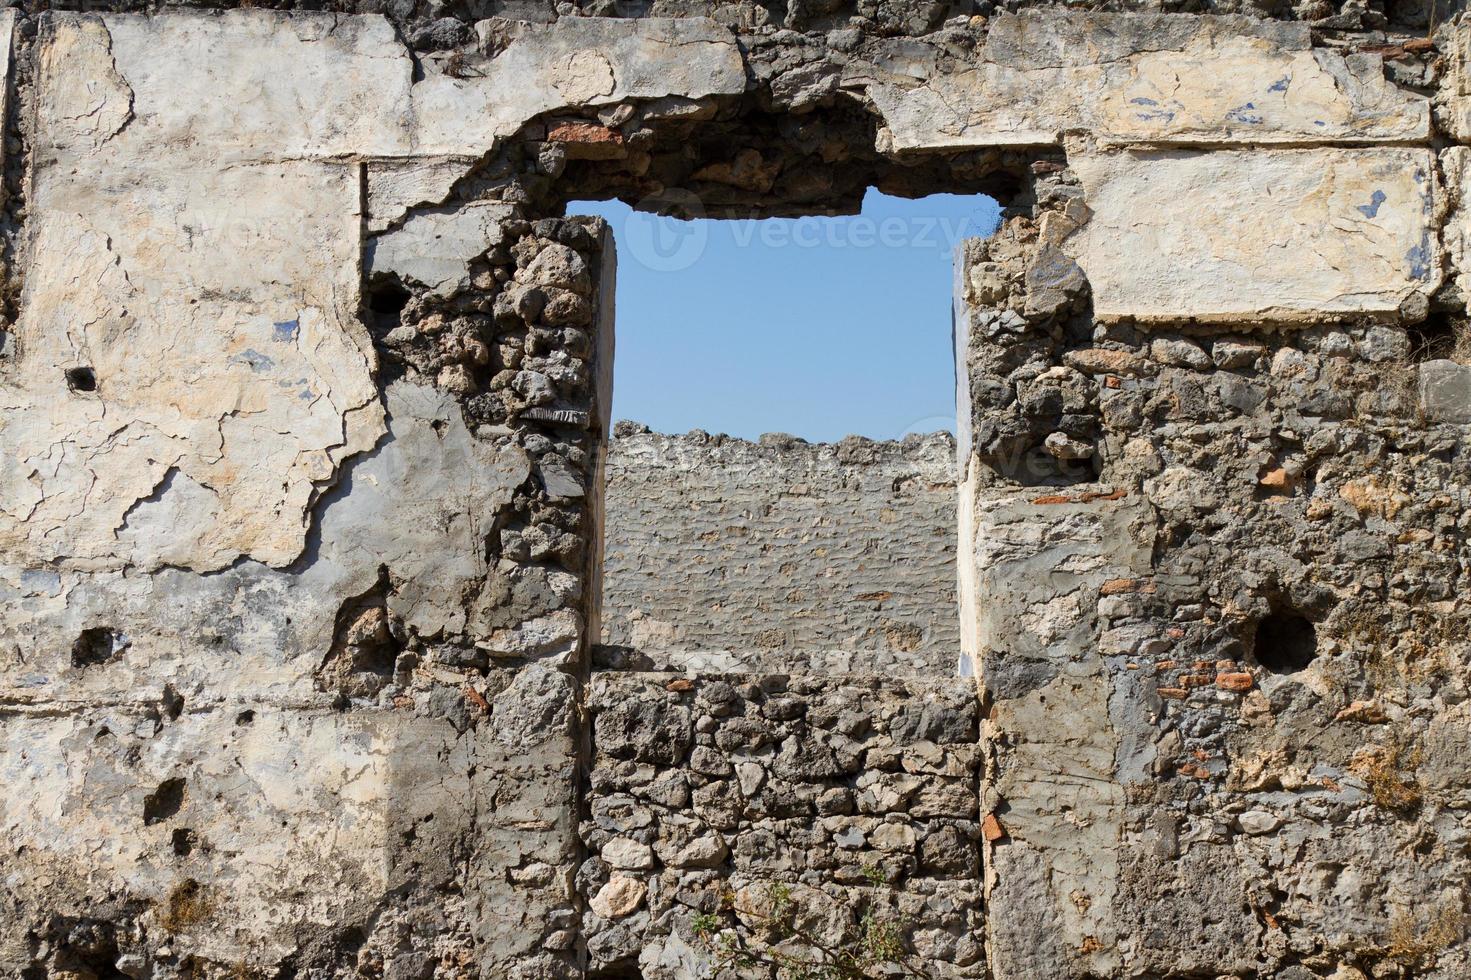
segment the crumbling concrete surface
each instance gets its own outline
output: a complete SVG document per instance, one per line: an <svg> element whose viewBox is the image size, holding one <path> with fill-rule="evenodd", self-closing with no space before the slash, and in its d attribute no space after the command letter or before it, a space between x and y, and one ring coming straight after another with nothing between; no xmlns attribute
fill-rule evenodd
<svg viewBox="0 0 1471 980"><path fill-rule="evenodd" d="M37 979L709 977L721 956L700 935L738 926L740 894L777 886L801 898L820 941L848 942L873 910L923 975L996 978L1459 978L1467 975L1467 435L1471 389L1466 200L1471 30L1457 11L1414 2L1219 3L1211 15L1028 3L550 4L345 3L339 13L171 8L118 0L79 11L4 12L0 339L0 974ZM722 446L789 491L761 519L819 500L841 500L842 521L814 527L831 574L776 604L785 571L756 561L744 619L689 601L691 540L728 527L672 522L630 604L616 528L637 527L673 478L607 479L616 259L606 226L564 216L567 201L614 196L673 214L764 215L854 211L869 185L904 194L992 192L1007 206L1001 231L957 258L957 445ZM779 633L801 657L678 658L659 635L744 651ZM696 454L691 441L638 434L650 472ZM756 489L708 471L680 486L725 506ZM959 534L936 537L945 497Z"/></svg>

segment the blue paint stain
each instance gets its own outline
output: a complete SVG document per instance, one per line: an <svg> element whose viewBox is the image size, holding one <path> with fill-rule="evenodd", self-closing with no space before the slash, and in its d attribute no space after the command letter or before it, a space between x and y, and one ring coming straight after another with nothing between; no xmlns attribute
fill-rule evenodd
<svg viewBox="0 0 1471 980"><path fill-rule="evenodd" d="M1267 91L1271 92L1287 92L1292 77L1289 75L1283 77L1272 84Z"/></svg>
<svg viewBox="0 0 1471 980"><path fill-rule="evenodd" d="M1135 115L1138 120L1144 122L1155 122L1170 123L1175 117L1175 112L1167 110L1161 109L1160 110L1145 112L1136 112Z"/></svg>
<svg viewBox="0 0 1471 980"><path fill-rule="evenodd" d="M273 323L273 340L277 342L293 342L297 337L299 330L299 322L294 320Z"/></svg>
<svg viewBox="0 0 1471 980"><path fill-rule="evenodd" d="M1136 97L1130 100L1131 104L1150 106L1158 106L1158 101L1144 97Z"/></svg>
<svg viewBox="0 0 1471 980"><path fill-rule="evenodd" d="M28 569L21 572L20 580L23 587L31 594L36 594L54 597L60 594L62 586L61 576L58 572L46 570Z"/></svg>
<svg viewBox="0 0 1471 980"><path fill-rule="evenodd" d="M1419 280L1425 280L1429 278L1429 244L1428 235L1422 236L1422 242L1408 251L1406 257L1410 264L1410 271L1412 278Z"/></svg>
<svg viewBox="0 0 1471 980"><path fill-rule="evenodd" d="M1264 117L1257 112L1254 103L1248 102L1227 112L1226 118L1231 121L1256 125L1263 123Z"/></svg>
<svg viewBox="0 0 1471 980"><path fill-rule="evenodd" d="M1366 205L1361 205L1356 207L1362 214L1371 219L1376 217L1380 207L1386 199L1384 192L1380 190L1375 190L1371 196L1370 203Z"/></svg>
<svg viewBox="0 0 1471 980"><path fill-rule="evenodd" d="M1327 124L1321 120L1315 120L1314 125L1319 127L1323 127Z"/></svg>
<svg viewBox="0 0 1471 980"><path fill-rule="evenodd" d="M253 373L261 373L274 368L274 360L251 349L247 350L230 358L229 363L242 363L247 365Z"/></svg>

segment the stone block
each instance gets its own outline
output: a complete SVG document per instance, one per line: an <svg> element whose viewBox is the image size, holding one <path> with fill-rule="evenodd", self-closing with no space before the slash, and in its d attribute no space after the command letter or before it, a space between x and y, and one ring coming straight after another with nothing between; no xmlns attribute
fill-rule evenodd
<svg viewBox="0 0 1471 980"><path fill-rule="evenodd" d="M706 18L617 18L567 17L547 27L527 28L494 58L464 60L448 53L426 60L426 77L414 86L411 143L415 155L479 155L535 117L554 110L674 95L689 99L744 93L746 82L745 65L733 34ZM482 21L482 36L490 28Z"/></svg>
<svg viewBox="0 0 1471 980"><path fill-rule="evenodd" d="M1471 423L1471 367L1444 358L1419 364L1418 385L1420 406L1427 418L1433 421L1463 424Z"/></svg>
<svg viewBox="0 0 1471 980"><path fill-rule="evenodd" d="M1433 155L1429 150L1404 148L1249 150L1076 153L1071 161L1084 185L1092 219L1065 244L1087 275L1093 291L1095 316L1104 320L1235 322L1312 321L1357 314L1394 317L1405 302L1429 295L1440 283L1439 247L1433 222L1437 193Z"/></svg>
<svg viewBox="0 0 1471 980"><path fill-rule="evenodd" d="M424 78L414 82L414 62L389 21L382 17L234 9L218 15L53 14L46 22L40 55L39 146L63 157L97 152L186 154L209 160L337 159L347 156L460 158L464 169L533 118L550 111L642 98L738 95L746 88L745 66L733 35L707 18L565 18L549 25L522 24L494 57L458 50L424 58ZM481 22L481 49L493 47L488 24Z"/></svg>
<svg viewBox="0 0 1471 980"><path fill-rule="evenodd" d="M151 151L197 155L214 161L236 159L326 158L351 154L400 155L408 152L413 62L388 20L379 16L344 17L325 13L282 14L260 10L234 10L208 14L173 12L162 15L56 13L48 18L42 32L38 110L40 145L61 154L84 154L107 144L109 152Z"/></svg>
<svg viewBox="0 0 1471 980"><path fill-rule="evenodd" d="M1308 26L1235 17L1028 10L997 15L990 24L978 63L956 72L936 72L940 53L908 38L886 46L875 65L852 70L855 80L873 79L867 90L885 119L893 149L901 151L1001 145L1058 145L1065 134L1083 132L1105 143L1216 145L1359 141L1398 142L1429 139L1430 105L1423 96L1401 90L1385 79L1381 55L1313 48Z"/></svg>
<svg viewBox="0 0 1471 980"><path fill-rule="evenodd" d="M447 296L470 287L470 262L503 241L502 223L512 215L513 206L499 202L478 202L468 205L420 210L412 214L400 227L370 240L363 254L367 273L391 273L403 280L411 280L429 287L437 294Z"/></svg>

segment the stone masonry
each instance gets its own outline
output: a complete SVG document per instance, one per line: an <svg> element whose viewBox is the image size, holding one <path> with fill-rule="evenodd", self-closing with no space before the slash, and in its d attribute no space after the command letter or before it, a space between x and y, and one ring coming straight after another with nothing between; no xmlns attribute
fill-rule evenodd
<svg viewBox="0 0 1471 980"><path fill-rule="evenodd" d="M880 949L866 974L1013 979L1451 980L1469 975L1471 574L1471 328L1467 328L1471 27L1458 5L1406 0L1223 0L1217 4L789 0L785 3L346 0L320 12L285 4L103 2L4 9L0 359L0 975L35 980L773 978L780 970L722 954L742 936L773 935L752 903L791 908L809 947ZM617 259L608 227L564 216L567 201L617 196L650 211L718 217L850 213L872 186L894 194L990 193L1004 204L1001 230L956 255L957 441L910 445L754 446L630 432L644 476L609 451ZM831 499L800 599L722 525L672 522L686 549L619 546L679 494L794 526ZM708 531L711 561L748 566L743 616L710 609L719 584L686 574ZM938 615L948 585L917 596L953 560L955 616ZM742 459L770 474L765 501L739 479ZM864 482L892 467L924 483ZM865 540L902 543L870 565Z"/></svg>
<svg viewBox="0 0 1471 980"><path fill-rule="evenodd" d="M604 644L625 646L679 668L747 670L756 665L777 671L890 672L938 676L955 675L959 648L959 619L955 596L955 443L944 433L892 443L853 438L834 445L814 445L774 433L755 443L716 435L661 436L621 422L610 445L605 496L607 517L602 618Z"/></svg>

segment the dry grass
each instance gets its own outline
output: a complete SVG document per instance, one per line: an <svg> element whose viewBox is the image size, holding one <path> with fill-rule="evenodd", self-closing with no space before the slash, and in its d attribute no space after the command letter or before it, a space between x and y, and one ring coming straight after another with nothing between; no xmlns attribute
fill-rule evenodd
<svg viewBox="0 0 1471 980"><path fill-rule="evenodd" d="M1357 391L1377 396L1377 400L1370 400L1373 416L1365 416L1366 407L1364 398L1356 400L1358 422L1369 421L1385 410L1406 412L1419 426L1426 423L1419 399L1419 364L1430 360L1449 359L1461 364L1471 365L1471 320L1438 316L1409 331L1410 350L1407 356L1376 365L1373 371L1354 373L1351 385Z"/></svg>
<svg viewBox="0 0 1471 980"><path fill-rule="evenodd" d="M1417 362L1438 359L1449 359L1461 364L1471 364L1471 320L1463 318L1449 318L1443 322L1437 322L1431 327L1415 334L1416 341L1412 349L1411 360Z"/></svg>
<svg viewBox="0 0 1471 980"><path fill-rule="evenodd" d="M1398 908L1391 919L1387 956L1406 965L1416 963L1443 951L1461 940L1464 936L1466 921L1459 901L1453 898L1440 906L1423 927L1410 909Z"/></svg>
<svg viewBox="0 0 1471 980"><path fill-rule="evenodd" d="M1346 646L1357 653L1372 694L1406 688L1412 684L1431 683L1451 675L1451 649L1466 633L1466 624L1458 619L1429 615L1416 616L1410 623L1402 625L1385 623L1375 612L1365 608L1342 618L1339 628Z"/></svg>
<svg viewBox="0 0 1471 980"><path fill-rule="evenodd" d="M1401 733L1394 733L1387 744L1361 750L1349 768L1364 780L1376 805L1382 809L1400 815L1411 815L1419 809L1423 799L1423 790L1415 774L1423 758L1423 750L1408 737Z"/></svg>
<svg viewBox="0 0 1471 980"><path fill-rule="evenodd" d="M186 930L209 919L215 909L215 903L208 890L193 879L187 879L173 889L167 900L166 906L160 918L160 923L166 931L174 933Z"/></svg>

